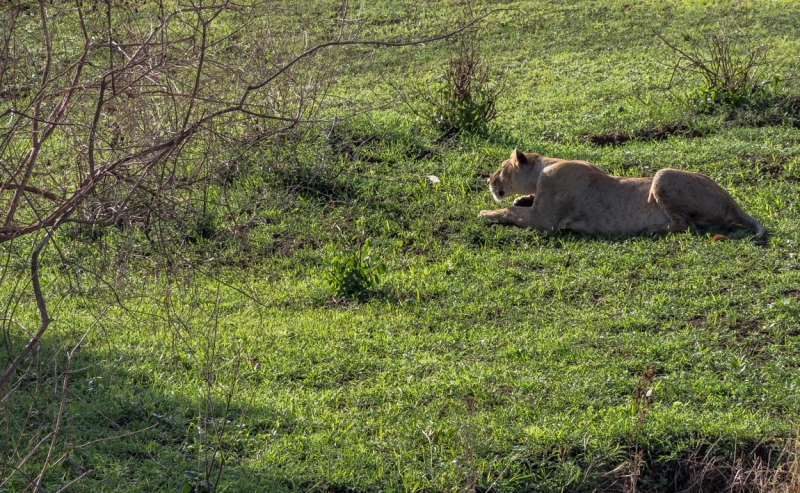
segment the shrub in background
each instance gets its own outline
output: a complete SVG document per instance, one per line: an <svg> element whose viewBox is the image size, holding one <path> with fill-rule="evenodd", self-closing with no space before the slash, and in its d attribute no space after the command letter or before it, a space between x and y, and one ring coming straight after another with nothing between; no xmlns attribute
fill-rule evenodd
<svg viewBox="0 0 800 493"><path fill-rule="evenodd" d="M461 133L476 134L486 134L489 129L489 123L497 117L496 105L504 86L503 78L480 53L472 43L462 39L456 53L449 61L440 81L424 89L418 88L417 92L427 108L423 115L427 119L447 138Z"/></svg>
<svg viewBox="0 0 800 493"><path fill-rule="evenodd" d="M682 43L670 42L659 34L659 38L678 56L674 62L670 88L685 81L700 78L700 86L689 91L687 96L688 104L704 112L709 112L719 108L726 109L749 108L767 109L779 106L784 99L781 95L788 81L793 79L788 63L772 57L767 43L756 43L740 29L729 30L724 28L717 33L703 34L696 37L685 35Z"/></svg>

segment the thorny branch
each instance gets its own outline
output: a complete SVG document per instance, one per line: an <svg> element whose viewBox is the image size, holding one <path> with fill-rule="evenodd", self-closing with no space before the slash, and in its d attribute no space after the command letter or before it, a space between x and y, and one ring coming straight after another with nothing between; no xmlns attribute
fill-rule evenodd
<svg viewBox="0 0 800 493"><path fill-rule="evenodd" d="M471 28L496 11L474 19L450 31L413 40L348 39L344 31L350 6L343 1L340 22L309 46L306 33L295 45L291 37L277 40L266 22L258 23L253 19L270 17L270 2L179 5L170 11L162 2L140 4L149 14L139 16L137 3L101 2L100 12L89 9L88 2L37 2L31 5L10 4L7 16L0 20L0 212L0 244L17 246L14 240L26 237L36 240L27 253L30 270L27 274L39 314L38 328L14 357L7 326L3 326L10 360L0 376L0 390L9 391L12 379L50 327L51 320L40 276L43 254L60 230L70 224L101 228L136 223L151 242L151 219L177 213L180 192L192 186L202 186L213 173L213 157L221 155L227 144L263 142L300 127L331 120L318 116L326 103L337 65L314 60L317 55L359 46L380 48L418 45L446 39ZM43 485L46 471L64 459L53 456L60 428L72 351L63 377L62 401L55 426L17 466L0 463L0 472L18 471L49 440L50 444L41 469L26 479L36 491ZM229 28L223 36L210 27L223 20ZM61 489L68 488L92 472L85 471ZM22 15L23 9L31 7L37 15ZM7 404L5 393L0 408Z"/></svg>
<svg viewBox="0 0 800 493"><path fill-rule="evenodd" d="M0 378L0 408L6 407L13 377L22 368L52 323L40 273L47 246L57 247L56 234L72 226L99 228L136 224L150 241L169 242L151 227L154 218L180 220L181 194L192 187L206 186L216 164L214 158L225 155L225 148L264 142L299 128L332 121L322 116L337 65L315 59L324 51L329 58L354 47L403 47L439 41L466 31L497 11L493 11L449 31L413 40L352 39L356 29L345 34L350 10L347 0L342 3L339 22L309 45L307 37L278 39L263 20L272 14L272 3L257 1L247 5L233 2L180 4L171 10L161 2L99 2L99 12L89 8L90 2L37 2L28 6L10 3L9 14L0 20L0 213L0 244L17 247L21 238L34 239L27 253L28 278L39 314L38 327L14 356L8 324L2 326L9 359ZM73 351L68 354L55 426L14 466L3 458L0 473L21 474L35 491L44 486L46 473L67 457L56 455L58 442L65 440L61 428ZM63 491L87 477L92 471L83 471L62 487ZM39 469L29 474L27 461L41 460ZM225 34L211 26L225 21ZM22 15L24 7L38 15ZM223 461L216 466L219 481Z"/></svg>

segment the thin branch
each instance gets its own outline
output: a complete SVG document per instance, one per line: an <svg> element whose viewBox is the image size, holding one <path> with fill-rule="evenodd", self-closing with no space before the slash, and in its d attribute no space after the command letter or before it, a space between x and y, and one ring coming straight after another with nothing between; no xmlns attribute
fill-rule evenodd
<svg viewBox="0 0 800 493"><path fill-rule="evenodd" d="M0 243L51 226L64 219L76 209L83 201L98 185L103 178L111 174L118 168L127 163L138 160L152 154L159 153L149 161L148 166L152 166L168 155L198 129L200 123L196 123L184 131L178 133L168 140L162 143L124 157L105 167L98 170L95 178L88 177L79 185L78 189L55 210L50 213L47 217L34 224L24 227L6 226L0 228Z"/></svg>
<svg viewBox="0 0 800 493"><path fill-rule="evenodd" d="M95 151L95 142L96 132L104 102L104 95L107 83L107 79L104 77L101 82L94 115L88 138L88 160L90 175L90 179L96 179L95 170L95 161L94 157ZM113 84L113 74L112 76L112 86ZM114 92L112 88L112 95Z"/></svg>
<svg viewBox="0 0 800 493"><path fill-rule="evenodd" d="M29 185L21 188L18 184L9 183L0 185L0 192L7 190L16 190L22 188L24 192L28 192L45 197L55 202L61 202L62 198L55 194L51 192L34 187Z"/></svg>
<svg viewBox="0 0 800 493"><path fill-rule="evenodd" d="M25 172L22 179L19 184L21 188L16 190L9 205L4 226L9 227L13 222L14 218L22 192L27 184L33 170L40 148L43 139L39 132L38 122L34 120L31 129L31 150L28 155L26 161ZM39 12L44 40L46 60L42 73L40 88L35 98L34 114L37 118L40 113L43 92L49 80L49 76L52 60L52 49L50 36L45 11L45 4L44 0L39 0Z"/></svg>
<svg viewBox="0 0 800 493"><path fill-rule="evenodd" d="M208 22L202 20L201 12L197 12L198 19L202 26L200 37L199 58L197 68L195 72L195 78L192 91L189 97L189 107L186 111L182 126L185 128L188 124L194 109L196 102L196 96L198 95L200 86L206 52L206 43L208 31Z"/></svg>
<svg viewBox="0 0 800 493"><path fill-rule="evenodd" d="M324 43L311 47L285 64L277 71L265 80L252 85L248 86L246 91L240 103L243 104L249 92L257 90L271 82L301 60L325 48L337 46L367 46L398 47L418 45L441 40L446 39L466 30L481 21L493 14L507 9L495 9L457 29L444 34L417 40L393 42L374 40L350 41L333 41Z"/></svg>
<svg viewBox="0 0 800 493"><path fill-rule="evenodd" d="M72 486L81 481L88 475L93 472L93 469L89 469L73 480L58 490L57 491L56 493L62 493L66 491Z"/></svg>
<svg viewBox="0 0 800 493"><path fill-rule="evenodd" d="M39 257L42 250L50 241L61 222L61 218L55 222L53 226L44 236L37 245L32 254L31 259L31 271L30 275L33 286L34 294L41 321L40 327L37 332L22 349L12 363L8 366L0 377L0 388L2 388L16 369L31 350L39 341L47 329L51 321L48 313L46 303L41 288L39 276Z"/></svg>

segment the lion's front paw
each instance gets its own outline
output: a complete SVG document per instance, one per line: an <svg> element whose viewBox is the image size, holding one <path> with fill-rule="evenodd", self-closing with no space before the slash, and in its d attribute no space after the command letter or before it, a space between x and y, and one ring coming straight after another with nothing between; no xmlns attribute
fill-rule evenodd
<svg viewBox="0 0 800 493"><path fill-rule="evenodd" d="M487 220L495 221L499 220L502 216L502 212L497 210L481 210L479 213L479 218Z"/></svg>

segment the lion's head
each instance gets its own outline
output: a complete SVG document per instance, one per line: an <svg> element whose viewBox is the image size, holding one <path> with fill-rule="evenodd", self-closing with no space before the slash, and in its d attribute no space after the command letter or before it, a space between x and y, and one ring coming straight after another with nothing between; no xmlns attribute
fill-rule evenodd
<svg viewBox="0 0 800 493"><path fill-rule="evenodd" d="M525 154L514 148L509 158L502 163L499 169L492 174L488 179L489 187L494 199L499 202L511 196L519 194L530 194L535 193L538 176L538 171L535 165L538 158L537 154Z"/></svg>

